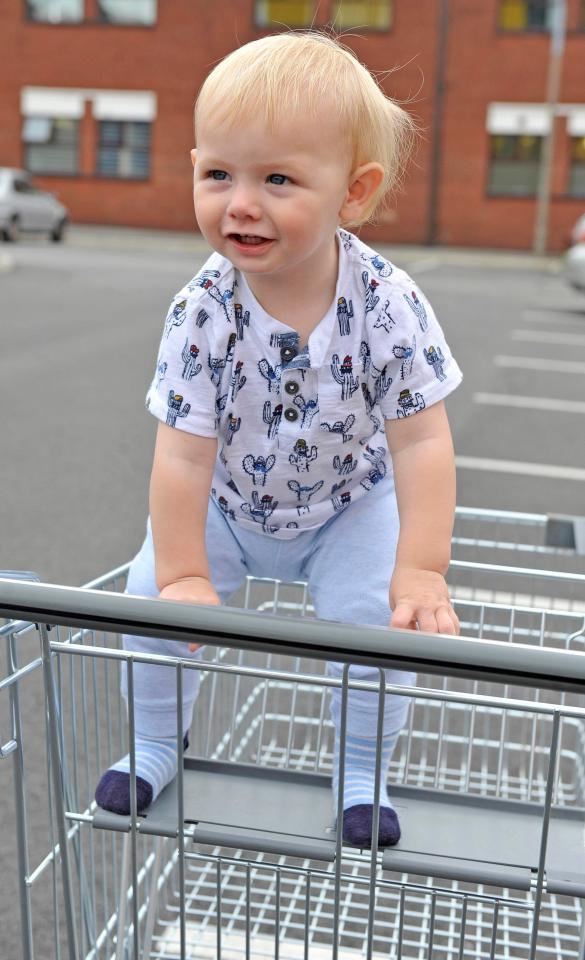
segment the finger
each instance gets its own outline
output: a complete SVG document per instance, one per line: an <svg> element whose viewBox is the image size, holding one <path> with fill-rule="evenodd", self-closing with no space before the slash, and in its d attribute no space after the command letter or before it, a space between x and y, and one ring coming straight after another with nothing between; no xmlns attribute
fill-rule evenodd
<svg viewBox="0 0 585 960"><path fill-rule="evenodd" d="M457 633L458 625L457 617L456 616L450 607L442 607L437 610L436 619L439 633L453 635Z"/></svg>
<svg viewBox="0 0 585 960"><path fill-rule="evenodd" d="M420 631L426 633L436 633L440 632L438 628L437 619L435 615L431 610L422 608L418 613L417 619L419 628Z"/></svg>
<svg viewBox="0 0 585 960"><path fill-rule="evenodd" d="M460 622L458 617L452 607L450 607L449 612L451 619L455 629L455 635L459 635L461 630L460 626Z"/></svg>
<svg viewBox="0 0 585 960"><path fill-rule="evenodd" d="M416 619L414 613L414 609L411 604L403 603L398 603L392 613L391 620L391 626L398 629L414 629Z"/></svg>

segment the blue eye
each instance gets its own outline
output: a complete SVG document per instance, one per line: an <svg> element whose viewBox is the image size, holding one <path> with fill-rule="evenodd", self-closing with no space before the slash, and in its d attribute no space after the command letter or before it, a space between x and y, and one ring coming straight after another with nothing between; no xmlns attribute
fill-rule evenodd
<svg viewBox="0 0 585 960"><path fill-rule="evenodd" d="M226 179L228 175L225 171L215 169L208 171L207 177L218 181L222 181Z"/></svg>
<svg viewBox="0 0 585 960"><path fill-rule="evenodd" d="M290 179L287 176L279 174L270 174L267 179L272 183L276 185L283 185L285 181L287 181Z"/></svg>

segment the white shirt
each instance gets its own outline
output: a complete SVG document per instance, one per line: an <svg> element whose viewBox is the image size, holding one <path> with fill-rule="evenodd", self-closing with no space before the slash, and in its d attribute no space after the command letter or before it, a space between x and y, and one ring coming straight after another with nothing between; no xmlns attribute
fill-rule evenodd
<svg viewBox="0 0 585 960"><path fill-rule="evenodd" d="M165 322L155 376L147 395L147 406L157 418L178 429L202 436L218 438L218 455L210 495L231 519L259 532L285 539L322 525L339 510L363 496L392 470L383 421L413 415L447 396L463 379L430 305L411 278L351 234L338 229L339 266L335 301L309 337L307 348L299 352L299 334L264 311L252 293L243 274L221 255L214 252L196 276L174 297Z"/></svg>

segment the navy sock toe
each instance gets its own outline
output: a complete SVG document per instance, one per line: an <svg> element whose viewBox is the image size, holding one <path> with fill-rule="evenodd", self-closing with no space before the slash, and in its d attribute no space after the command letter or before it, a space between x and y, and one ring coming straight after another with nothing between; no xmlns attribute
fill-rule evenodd
<svg viewBox="0 0 585 960"><path fill-rule="evenodd" d="M121 815L130 815L130 776L128 772L114 769L109 769L102 775L95 792L96 803L103 809ZM137 813L143 813L152 802L153 798L153 785L137 774L136 781ZM189 736L188 731L184 734L183 747L187 751L189 744Z"/></svg>
<svg viewBox="0 0 585 960"><path fill-rule="evenodd" d="M343 811L343 839L347 844L362 848L371 848L373 815L373 804L357 804ZM381 848L395 845L399 841L401 833L397 813L391 808L381 807L379 818L378 847Z"/></svg>
<svg viewBox="0 0 585 960"><path fill-rule="evenodd" d="M103 809L121 815L130 815L130 774L114 770L108 770L101 778L96 788L95 797L97 804ZM136 781L137 812L141 813L152 803L153 790L151 784L138 775Z"/></svg>

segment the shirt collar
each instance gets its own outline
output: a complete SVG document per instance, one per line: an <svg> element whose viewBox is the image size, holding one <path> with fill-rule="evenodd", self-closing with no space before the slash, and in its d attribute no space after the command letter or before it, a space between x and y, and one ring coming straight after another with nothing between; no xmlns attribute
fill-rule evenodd
<svg viewBox="0 0 585 960"><path fill-rule="evenodd" d="M338 274L334 299L326 313L309 337L307 348L309 362L307 363L306 351L302 351L291 361L288 368L306 366L319 369L324 363L335 328L337 316L337 306L341 291L345 286L345 277L347 269L347 254L338 229L336 236L338 247ZM298 344L299 337L292 329L266 312L256 299L246 280L245 275L236 269L236 281L240 291L240 297L247 301L252 317L258 318L258 324L254 326L255 332L264 342L266 348L278 357L282 338L286 337L287 342Z"/></svg>

